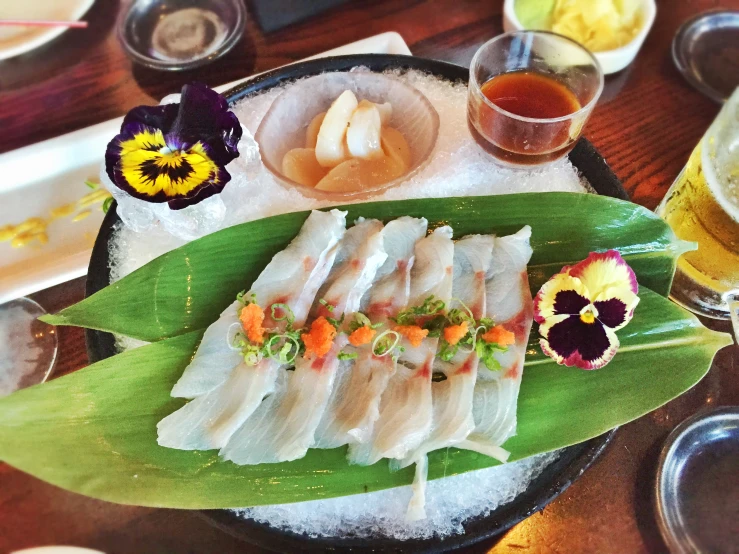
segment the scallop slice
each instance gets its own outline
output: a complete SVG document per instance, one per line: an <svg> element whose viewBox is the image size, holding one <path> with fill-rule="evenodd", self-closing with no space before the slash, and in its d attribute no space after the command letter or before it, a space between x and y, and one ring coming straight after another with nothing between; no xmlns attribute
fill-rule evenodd
<svg viewBox="0 0 739 554"><path fill-rule="evenodd" d="M282 173L288 178L300 184L313 187L326 176L327 170L318 163L314 148L296 148L287 152L283 158L282 165Z"/></svg>
<svg viewBox="0 0 739 554"><path fill-rule="evenodd" d="M381 104L372 102L366 99L359 102L358 108L371 105L376 106L380 114L381 122L383 127L389 124L390 120L392 116L392 106L390 102L385 102Z"/></svg>
<svg viewBox="0 0 739 554"><path fill-rule="evenodd" d="M366 159L368 160L382 158L384 155L381 145L381 135L382 127L380 111L374 103L363 101L354 112L350 120L346 135L348 149L352 157Z"/></svg>
<svg viewBox="0 0 739 554"><path fill-rule="evenodd" d="M341 163L349 157L345 142L346 133L352 116L358 105L356 97L352 91L346 89L335 100L327 112L318 132L316 147L316 157L319 164L325 167L335 167Z"/></svg>
<svg viewBox="0 0 739 554"><path fill-rule="evenodd" d="M394 160L398 164L404 166L403 173L411 166L411 154L409 146L402 133L391 127L384 127L382 131L381 142L382 149L385 155Z"/></svg>
<svg viewBox="0 0 739 554"><path fill-rule="evenodd" d="M333 192L354 192L375 187L393 180L399 177L406 171L406 167L388 155L381 158L372 160L365 160L357 158L348 160L333 168L315 187L318 190Z"/></svg>
<svg viewBox="0 0 739 554"><path fill-rule="evenodd" d="M321 112L314 117L311 121L306 130L305 148L315 149L316 147L318 135L321 126L325 118L326 112Z"/></svg>

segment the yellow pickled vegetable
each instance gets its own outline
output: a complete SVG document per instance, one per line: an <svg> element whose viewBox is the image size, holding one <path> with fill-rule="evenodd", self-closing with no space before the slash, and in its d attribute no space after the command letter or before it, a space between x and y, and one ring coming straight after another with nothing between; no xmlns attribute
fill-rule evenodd
<svg viewBox="0 0 739 554"><path fill-rule="evenodd" d="M556 0L551 16L551 30L555 32L572 38L592 51L597 52L611 50L623 46L632 40L638 33L642 25L639 7L641 3L637 0Z"/></svg>

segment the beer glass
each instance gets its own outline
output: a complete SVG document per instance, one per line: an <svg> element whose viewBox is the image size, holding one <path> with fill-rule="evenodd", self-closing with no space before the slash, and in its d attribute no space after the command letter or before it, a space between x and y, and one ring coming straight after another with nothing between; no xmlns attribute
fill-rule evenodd
<svg viewBox="0 0 739 554"><path fill-rule="evenodd" d="M697 243L697 250L685 253L678 260L675 277L670 295L673 300L692 311L708 317L727 319L739 299L739 87L729 99L692 153L686 165L657 209L657 214L667 222L679 238Z"/></svg>

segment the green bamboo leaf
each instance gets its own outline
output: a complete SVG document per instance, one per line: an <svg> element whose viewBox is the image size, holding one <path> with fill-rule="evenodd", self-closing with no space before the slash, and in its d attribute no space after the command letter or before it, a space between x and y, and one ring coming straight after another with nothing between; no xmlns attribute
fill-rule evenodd
<svg viewBox="0 0 739 554"><path fill-rule="evenodd" d="M345 448L324 451L311 449L305 458L289 463L240 466L218 460L216 452L186 452L159 447L156 442L156 423L183 403L168 394L190 359L201 333L193 332L126 352L69 375L0 399L0 459L24 471L67 490L118 503L180 508L218 508L290 502L361 493L411 483L412 468L391 474L385 460L371 467L349 466L344 459ZM514 460L584 441L655 409L696 384L706 374L716 350L731 343L729 336L705 329L694 316L643 286L633 322L617 333L623 346L612 362L603 369L591 372L558 366L539 351L527 357L518 410L518 434L506 444ZM429 476L434 479L496 464L495 460L470 452L447 448L430 455Z"/></svg>
<svg viewBox="0 0 739 554"><path fill-rule="evenodd" d="M668 226L651 212L635 204L602 196L570 193L527 194L411 200L357 204L343 207L349 211L347 221L352 222L359 216L388 220L404 215L426 217L432 225L451 224L457 238L472 233L513 233L525 224L531 225L534 254L528 270L533 291L565 265L582 260L593 250L618 249L636 272L639 282L663 295L668 294L677 256L686 250L686 243L678 240ZM272 217L228 228L187 244L154 260L113 285L55 315L44 316L43 321L58 325L72 325L104 330L148 341L154 341L207 327L234 298L235 293L248 287L275 253L283 249L297 233L309 212L299 212Z"/></svg>

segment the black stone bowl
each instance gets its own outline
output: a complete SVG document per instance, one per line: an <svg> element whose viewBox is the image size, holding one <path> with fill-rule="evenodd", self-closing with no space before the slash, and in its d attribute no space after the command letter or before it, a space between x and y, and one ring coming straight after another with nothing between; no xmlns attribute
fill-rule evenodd
<svg viewBox="0 0 739 554"><path fill-rule="evenodd" d="M575 481L603 451L614 434L616 430L564 449L559 458L530 483L527 489L513 500L487 515L471 518L463 524L466 533L441 539L427 539L400 541L382 537L370 538L345 537L315 538L274 528L268 525L239 517L229 510L207 510L200 512L203 517L226 533L253 544L278 552L445 552L498 536L517 523L542 509ZM231 103L293 80L326 72L345 71L357 66L363 66L378 72L390 69L410 69L423 71L450 81L468 82L468 69L444 62L408 56L371 54L334 57L304 62L269 72L226 92L225 96ZM602 157L588 140L582 137L569 155L572 163L599 194L628 200L628 194ZM110 284L109 252L108 248L114 226L120 221L114 204L105 217L94 246L88 272L86 297ZM87 329L86 340L90 361L94 362L116 354L113 334Z"/></svg>

